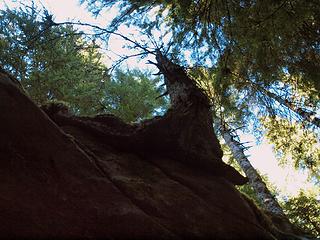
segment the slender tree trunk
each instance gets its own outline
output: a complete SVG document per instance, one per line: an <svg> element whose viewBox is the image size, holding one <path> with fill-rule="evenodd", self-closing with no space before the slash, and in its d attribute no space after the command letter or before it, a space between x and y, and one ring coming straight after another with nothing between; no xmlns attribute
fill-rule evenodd
<svg viewBox="0 0 320 240"><path fill-rule="evenodd" d="M256 193L258 198L262 203L265 210L273 214L280 215L285 215L282 209L275 198L271 193L264 182L259 174L251 164L244 152L244 146L237 140L237 136L235 134L232 130L227 128L225 123L221 123L219 128L224 139L231 151L233 156L240 166L245 173L248 179L250 184Z"/></svg>
<svg viewBox="0 0 320 240"><path fill-rule="evenodd" d="M271 193L264 182L260 175L251 164L244 152L246 148L238 141L238 137L233 130L227 127L226 123L218 120L214 123L219 129L226 143L230 149L233 156L240 166L245 173L249 181L250 186L255 190L256 195L261 202L263 207L273 221L277 228L285 232L291 233L295 233L299 230L295 226L291 224L288 218L274 196Z"/></svg>

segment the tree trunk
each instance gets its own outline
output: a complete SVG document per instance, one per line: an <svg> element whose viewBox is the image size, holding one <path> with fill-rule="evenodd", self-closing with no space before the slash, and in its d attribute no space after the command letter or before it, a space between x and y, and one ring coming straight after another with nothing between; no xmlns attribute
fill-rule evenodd
<svg viewBox="0 0 320 240"><path fill-rule="evenodd" d="M240 166L245 173L249 181L250 186L254 189L258 198L261 202L265 210L273 214L280 215L284 215L284 213L277 201L268 189L266 185L259 174L251 164L244 152L244 148L242 144L236 139L237 137L232 130L227 128L225 123L221 123L219 127L224 140L230 149L233 156Z"/></svg>
<svg viewBox="0 0 320 240"><path fill-rule="evenodd" d="M142 145L154 150L164 152L173 158L194 166L196 168L207 169L211 174L215 174L223 176L232 183L241 185L248 181L233 168L222 161L222 152L219 142L214 133L212 118L211 108L208 97L197 86L194 80L189 77L183 68L178 65L173 63L159 51L156 56L157 63L154 63L159 69L164 76L166 88L170 97L171 107L163 117L156 119L152 121L142 128L141 132L137 132L138 136L142 134L144 139L150 139L143 142ZM160 139L160 142L154 142L154 139Z"/></svg>
<svg viewBox="0 0 320 240"><path fill-rule="evenodd" d="M269 216L270 216L277 228L285 232L291 233L295 233L299 231L296 227L292 225L279 204L275 198L271 193L267 187L263 180L259 174L251 164L244 152L245 148L237 139L238 138L234 131L226 126L226 122L221 122L220 124L218 120L214 123L219 129L226 143L230 149L233 156L240 166L245 173L250 185L254 190L263 207Z"/></svg>

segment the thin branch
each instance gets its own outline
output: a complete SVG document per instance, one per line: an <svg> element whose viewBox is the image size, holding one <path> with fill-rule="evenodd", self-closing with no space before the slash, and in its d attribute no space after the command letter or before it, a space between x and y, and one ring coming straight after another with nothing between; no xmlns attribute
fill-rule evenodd
<svg viewBox="0 0 320 240"><path fill-rule="evenodd" d="M141 53L135 54L123 56L113 64L109 70L111 72L118 66L123 62L128 59L133 57L142 56L147 54L149 53L143 52ZM115 53L113 53L119 56L120 58L120 55L119 55Z"/></svg>
<svg viewBox="0 0 320 240"><path fill-rule="evenodd" d="M133 44L134 44L134 46L143 50L147 53L155 55L155 51L154 50L152 51L145 47L135 41L132 40L126 36L118 32L108 30L103 28L96 25L90 24L88 23L76 22L67 21L65 22L56 23L56 24L61 25L68 25L66 24L74 25L90 27L97 30L101 31L102 35L103 33L118 36L127 41Z"/></svg>

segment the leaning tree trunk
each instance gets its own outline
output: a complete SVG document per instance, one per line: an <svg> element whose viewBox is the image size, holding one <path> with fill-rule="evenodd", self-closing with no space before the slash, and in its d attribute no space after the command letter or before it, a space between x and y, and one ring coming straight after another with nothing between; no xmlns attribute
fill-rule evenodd
<svg viewBox="0 0 320 240"><path fill-rule="evenodd" d="M246 175L249 181L250 186L254 189L258 198L263 205L264 209L272 214L281 215L285 215L282 209L275 198L271 193L267 187L263 180L259 174L252 165L249 160L246 156L244 152L245 148L237 139L235 132L227 128L225 124L221 124L219 128L224 139L231 151L233 156L242 169Z"/></svg>
<svg viewBox="0 0 320 240"><path fill-rule="evenodd" d="M267 187L260 175L252 165L247 157L244 152L245 148L241 142L237 140L238 138L234 131L227 127L226 123L221 120L220 124L218 120L214 122L219 129L223 138L230 149L233 156L240 166L246 175L249 181L249 185L253 188L264 209L273 219L277 219L275 223L278 228L286 232L295 232L296 230L294 226L292 225L274 196L272 194Z"/></svg>

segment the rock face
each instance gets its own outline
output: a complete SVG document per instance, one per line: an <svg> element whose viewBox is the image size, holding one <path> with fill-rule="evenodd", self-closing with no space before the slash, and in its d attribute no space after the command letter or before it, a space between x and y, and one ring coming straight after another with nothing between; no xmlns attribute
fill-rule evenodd
<svg viewBox="0 0 320 240"><path fill-rule="evenodd" d="M139 125L129 125L110 115L91 117L75 117L56 112L49 116L34 104L15 84L6 74L1 72L0 79L0 238L39 239L76 239L80 238L91 239L273 239L272 235L261 226L254 212L229 180L223 174L213 173L176 160L172 148L170 154L161 153L161 148L149 150L140 144L147 146L147 141L142 141L145 136L148 140L152 132L141 131L149 122ZM160 142L166 139L158 139L154 142Z"/></svg>

